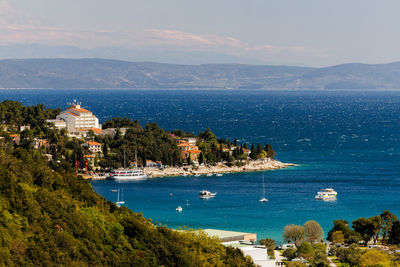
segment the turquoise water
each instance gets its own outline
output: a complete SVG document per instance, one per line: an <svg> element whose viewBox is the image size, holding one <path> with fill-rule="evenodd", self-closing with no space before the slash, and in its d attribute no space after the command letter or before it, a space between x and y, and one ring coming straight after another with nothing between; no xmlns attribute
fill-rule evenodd
<svg viewBox="0 0 400 267"><path fill-rule="evenodd" d="M160 178L130 183L119 183L111 181L96 181L91 183L95 190L113 202L117 197L110 189L123 188L125 200L129 208L170 227L186 226L196 228L212 228L252 232L256 232L259 238L268 236L280 241L283 227L290 223L301 224L311 219L318 221L327 232L331 228L333 219L345 219L351 221L362 216L371 217L387 209L400 215L400 138L400 92L356 92L234 91L79 91L39 91L20 90L16 91L0 91L0 100L9 99L20 101L27 105L43 103L52 108L64 107L75 98L82 102L83 106L93 111L102 121L115 116L125 116L138 120L143 124L152 121L169 130L178 128L196 133L208 126L220 137L237 138L242 142L269 143L278 151L278 160L301 164L288 169L264 172L268 203L257 202L262 193L262 173L245 173L225 175L221 177L194 177ZM326 187L334 187L339 193L337 202L323 202L313 200L317 191ZM218 192L215 199L201 200L196 197L202 188ZM184 208L181 214L174 210L179 204Z"/></svg>

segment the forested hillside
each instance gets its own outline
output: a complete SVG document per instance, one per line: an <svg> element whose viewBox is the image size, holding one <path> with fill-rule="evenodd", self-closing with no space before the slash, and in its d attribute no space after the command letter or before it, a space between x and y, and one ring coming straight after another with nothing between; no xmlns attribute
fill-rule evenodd
<svg viewBox="0 0 400 267"><path fill-rule="evenodd" d="M95 193L89 183L68 172L55 172L47 167L47 162L43 159L38 151L33 150L29 151L22 148L13 149L3 143L3 147L0 151L0 265L28 265L51 266L55 265L74 266L96 265L101 266L252 266L252 262L245 258L239 250L225 247L218 241L202 234L196 235L188 232L182 233L160 226L154 225L152 221L123 207L119 207Z"/></svg>

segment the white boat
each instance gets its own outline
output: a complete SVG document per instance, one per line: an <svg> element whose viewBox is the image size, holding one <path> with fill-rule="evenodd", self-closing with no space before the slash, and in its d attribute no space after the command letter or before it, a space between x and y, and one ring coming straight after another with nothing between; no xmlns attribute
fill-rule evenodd
<svg viewBox="0 0 400 267"><path fill-rule="evenodd" d="M264 178L264 174L262 174L263 186L263 197L258 201L261 202L268 202L268 200L265 196L265 187Z"/></svg>
<svg viewBox="0 0 400 267"><path fill-rule="evenodd" d="M224 175L220 173L217 173L216 176L220 176L219 177Z"/></svg>
<svg viewBox="0 0 400 267"><path fill-rule="evenodd" d="M197 177L202 176L200 174L196 174L193 176Z"/></svg>
<svg viewBox="0 0 400 267"><path fill-rule="evenodd" d="M139 180L148 178L148 176L140 169L118 169L113 171L112 172L110 178L110 179L119 180Z"/></svg>
<svg viewBox="0 0 400 267"><path fill-rule="evenodd" d="M125 150L124 152L124 168L122 169L118 169L111 172L110 179L119 180L140 180L148 178L148 176L140 169L127 169L126 167ZM135 155L136 159L137 158L136 156L136 152Z"/></svg>
<svg viewBox="0 0 400 267"><path fill-rule="evenodd" d="M176 211L181 212L183 210L181 206L178 206L176 209Z"/></svg>
<svg viewBox="0 0 400 267"><path fill-rule="evenodd" d="M332 200L336 200L337 194L337 192L332 188L325 188L327 189L323 189L319 192L317 194L314 199L327 201Z"/></svg>
<svg viewBox="0 0 400 267"><path fill-rule="evenodd" d="M123 199L123 188L121 194L121 200L120 197L120 191L118 188L117 193L118 193L117 200L115 203L119 208L120 206L125 204L125 201Z"/></svg>
<svg viewBox="0 0 400 267"><path fill-rule="evenodd" d="M212 192L205 190L203 190L199 192L199 198L203 199L207 199L215 197L215 195L218 193L214 192L216 193L210 193Z"/></svg>
<svg viewBox="0 0 400 267"><path fill-rule="evenodd" d="M207 176L209 177L213 175L212 173L208 173Z"/></svg>

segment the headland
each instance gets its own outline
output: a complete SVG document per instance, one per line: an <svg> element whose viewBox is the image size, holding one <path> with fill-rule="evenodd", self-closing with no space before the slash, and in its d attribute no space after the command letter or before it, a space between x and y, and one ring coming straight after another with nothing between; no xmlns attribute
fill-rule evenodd
<svg viewBox="0 0 400 267"><path fill-rule="evenodd" d="M155 177L168 177L179 176L202 175L209 175L230 173L247 172L251 172L271 170L285 168L297 165L292 163L284 163L280 161L267 158L268 159L262 159L249 161L246 165L240 166L228 166L222 163L217 164L213 166L209 165L202 165L194 167L193 166L179 167L154 168L150 167L145 167L144 171L150 178Z"/></svg>

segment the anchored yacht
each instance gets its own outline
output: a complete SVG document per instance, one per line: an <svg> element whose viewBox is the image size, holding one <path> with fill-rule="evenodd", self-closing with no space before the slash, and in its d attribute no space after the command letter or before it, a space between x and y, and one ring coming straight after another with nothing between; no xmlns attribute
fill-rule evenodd
<svg viewBox="0 0 400 267"><path fill-rule="evenodd" d="M320 200L336 200L337 192L332 188L325 188L327 189L323 189L319 192L317 194L315 197L315 199Z"/></svg>
<svg viewBox="0 0 400 267"><path fill-rule="evenodd" d="M205 190L203 190L199 192L199 198L203 199L207 199L215 197L215 195L218 193L214 192L216 193L210 193L212 192Z"/></svg>

